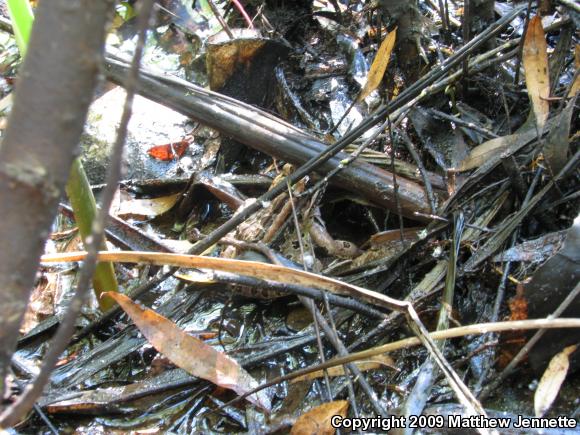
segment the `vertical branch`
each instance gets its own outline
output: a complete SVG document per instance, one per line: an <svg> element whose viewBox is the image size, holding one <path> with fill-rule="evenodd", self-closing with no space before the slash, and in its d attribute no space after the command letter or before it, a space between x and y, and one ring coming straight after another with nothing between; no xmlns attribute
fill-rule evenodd
<svg viewBox="0 0 580 435"><path fill-rule="evenodd" d="M56 0L40 3L26 58L22 67L16 90L14 104L0 151L0 203L3 209L0 231L0 343L0 396L5 390L4 381L16 343L19 329L35 279L39 259L56 213L58 202L62 195L82 130L101 64L105 32L105 25L113 6L113 1Z"/></svg>
<svg viewBox="0 0 580 435"><path fill-rule="evenodd" d="M80 311L89 289L90 282L96 267L98 251L104 239L104 229L109 210L116 188L121 170L122 151L128 129L128 125L132 112L132 104L135 93L139 70L140 60L142 56L153 0L145 0L142 5L142 10L139 16L139 38L134 57L126 81L126 86L127 95L115 143L113 147L111 162L107 176L107 185L102 195L101 207L93 223L92 236L87 244L87 257L82 267L78 285L49 349L44 358L42 367L37 377L12 406L3 412L0 416L0 427L15 425L32 406L41 393L62 352L66 347L74 331L75 321Z"/></svg>

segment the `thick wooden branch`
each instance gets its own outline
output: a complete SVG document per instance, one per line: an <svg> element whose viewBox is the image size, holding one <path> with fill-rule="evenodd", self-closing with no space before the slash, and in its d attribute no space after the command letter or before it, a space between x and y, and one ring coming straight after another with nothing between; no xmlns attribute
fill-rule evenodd
<svg viewBox="0 0 580 435"><path fill-rule="evenodd" d="M260 109L192 84L172 79L158 79L144 72L141 77L138 92L142 95L194 119L223 133L250 147L280 159L301 165L324 150L327 145L296 127ZM338 173L333 180L336 184L377 205L398 212L394 195L393 177L391 173L368 163L356 161ZM422 186L398 175L397 182L399 186L398 193L403 215L414 220L423 220L413 212L430 213L430 208L426 194ZM125 69L124 64L108 58L106 63L108 79L119 84ZM318 172L324 175L340 164L348 155L340 153L319 167Z"/></svg>
<svg viewBox="0 0 580 435"><path fill-rule="evenodd" d="M3 397L5 377L18 336L21 322L35 278L40 257L66 183L92 97L101 65L106 23L113 6L112 0L101 1L81 0L56 0L47 2L40 2L25 61L20 72L13 107L0 151L0 203L2 207L2 223L0 227L0 337L0 397Z"/></svg>

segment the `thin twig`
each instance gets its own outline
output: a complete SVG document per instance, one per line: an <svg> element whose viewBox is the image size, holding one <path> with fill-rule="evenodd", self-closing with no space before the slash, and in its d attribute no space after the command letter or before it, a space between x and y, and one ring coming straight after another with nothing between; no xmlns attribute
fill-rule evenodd
<svg viewBox="0 0 580 435"><path fill-rule="evenodd" d="M240 2L238 1L240 0L232 0L232 2L236 8L240 13L246 22L248 26L248 28L253 29L254 27L253 23L251 19Z"/></svg>
<svg viewBox="0 0 580 435"><path fill-rule="evenodd" d="M399 188L397 181L395 169L395 161L396 143L394 139L390 117L389 115L387 118L387 128L390 141L391 145L391 171L393 178L394 194L397 210L399 221L401 243L402 242L404 247L406 243L404 236L404 227L401 206L398 194Z"/></svg>
<svg viewBox="0 0 580 435"><path fill-rule="evenodd" d="M432 214L435 214L437 209L437 203L429 177L421 159L412 142L404 130L398 129L397 133L402 139L408 151L411 155L420 172L425 188Z"/></svg>
<svg viewBox="0 0 580 435"><path fill-rule="evenodd" d="M299 195L299 197L307 196L312 194L330 181L330 177L331 178L351 163L357 159L360 155L381 133L387 125L387 120L381 126L377 128L375 132L369 137L353 152L345 159L340 162L340 164L329 172L320 180L314 185Z"/></svg>
<svg viewBox="0 0 580 435"><path fill-rule="evenodd" d="M231 30L221 15L221 14L216 6L213 1L214 0L207 0L208 4L210 7L215 17L218 21L220 24L222 28L226 33L231 40L235 39L233 34Z"/></svg>
<svg viewBox="0 0 580 435"><path fill-rule="evenodd" d="M299 296L299 299L304 306L310 311L312 315L320 359L323 363L325 361L324 348L320 332L320 325L315 314L316 308L312 299L301 296ZM293 198L292 189L289 183L287 183L288 192L295 229L300 249L302 261L302 264L305 265L305 253L303 240L302 239L302 234ZM329 376L327 371L323 370L327 396L326 398L327 402L332 400L332 394ZM304 271L306 268L304 265Z"/></svg>
<svg viewBox="0 0 580 435"><path fill-rule="evenodd" d="M456 124L457 125L465 127L474 131L488 138L495 138L500 137L494 133L487 129L481 127L471 122L463 120L457 117L440 111L432 108L428 111L438 118L447 120Z"/></svg>
<svg viewBox="0 0 580 435"><path fill-rule="evenodd" d="M470 37L470 29L472 17L471 4L471 0L464 0L463 28L463 44L465 44L469 41ZM467 93L468 85L467 81L469 64L469 57L466 57L463 62L463 92L465 96Z"/></svg>

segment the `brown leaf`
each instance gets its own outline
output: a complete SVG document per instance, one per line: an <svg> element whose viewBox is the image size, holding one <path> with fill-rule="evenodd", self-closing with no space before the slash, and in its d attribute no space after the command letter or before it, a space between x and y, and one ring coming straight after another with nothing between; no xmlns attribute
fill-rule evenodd
<svg viewBox="0 0 580 435"><path fill-rule="evenodd" d="M567 374L569 367L569 356L576 351L578 345L573 345L567 347L561 352L554 356L550 362L540 381L534 396L534 407L536 417L542 417L549 409L557 396L561 386Z"/></svg>
<svg viewBox="0 0 580 435"><path fill-rule="evenodd" d="M335 433L335 428L332 427L331 422L331 418L336 415L339 415L345 418L348 408L348 401L335 401L333 402L325 403L312 409L298 418L291 431L291 435L330 435Z"/></svg>
<svg viewBox="0 0 580 435"><path fill-rule="evenodd" d="M176 365L193 375L209 381L219 386L230 389L241 395L257 387L258 383L233 359L198 339L189 335L177 327L173 322L151 310L138 305L125 295L113 292L103 293L114 299L131 318L149 342ZM270 401L263 390L248 397L249 401L268 412L271 408Z"/></svg>
<svg viewBox="0 0 580 435"><path fill-rule="evenodd" d="M387 34L380 47L369 71L367 81L358 98L358 102L363 100L380 85L387 68L389 61L395 43L397 27L394 30Z"/></svg>
<svg viewBox="0 0 580 435"><path fill-rule="evenodd" d="M538 130L542 131L549 114L549 105L548 101L550 89L547 50L547 46L540 16L535 16L530 20L525 37L523 51L523 64L525 72L526 82L529 97L531 101L536 119Z"/></svg>

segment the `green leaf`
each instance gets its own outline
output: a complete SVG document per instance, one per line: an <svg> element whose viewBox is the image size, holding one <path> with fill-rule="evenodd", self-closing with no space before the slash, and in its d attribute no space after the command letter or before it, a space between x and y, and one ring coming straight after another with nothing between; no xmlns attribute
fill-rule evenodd
<svg viewBox="0 0 580 435"><path fill-rule="evenodd" d="M28 0L7 0L8 10L13 27L16 41L22 57L24 57L29 39L34 19L31 7Z"/></svg>

